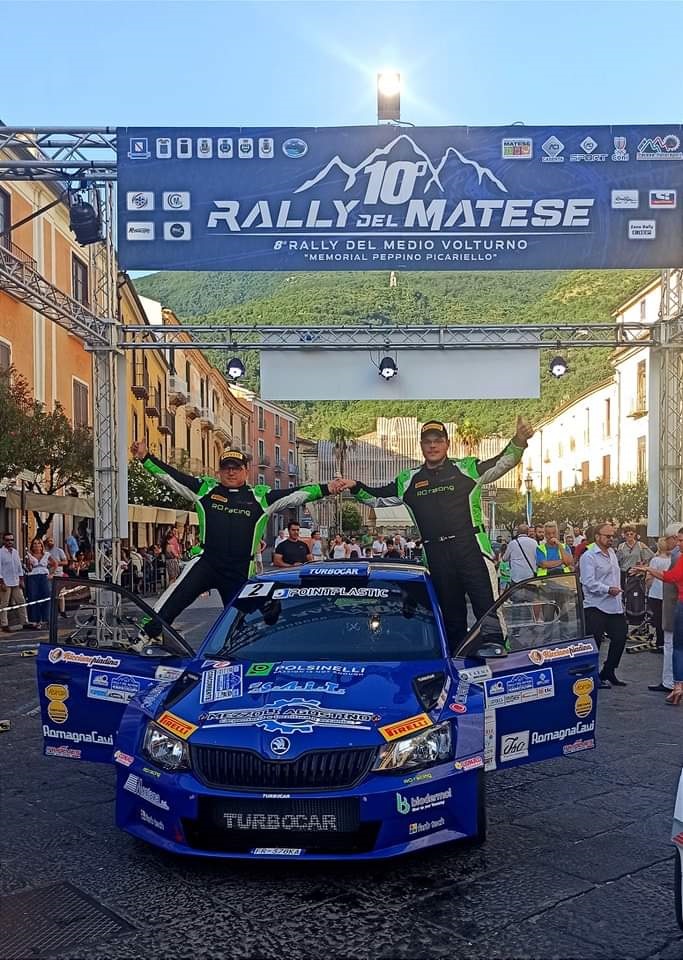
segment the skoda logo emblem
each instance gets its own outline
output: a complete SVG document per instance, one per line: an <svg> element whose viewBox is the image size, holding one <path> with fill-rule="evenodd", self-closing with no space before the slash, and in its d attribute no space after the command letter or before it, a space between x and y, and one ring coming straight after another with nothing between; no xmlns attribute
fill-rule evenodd
<svg viewBox="0 0 683 960"><path fill-rule="evenodd" d="M273 739L270 745L272 753L277 756L281 756L285 754L290 750L291 744L290 740L286 737L280 736Z"/></svg>

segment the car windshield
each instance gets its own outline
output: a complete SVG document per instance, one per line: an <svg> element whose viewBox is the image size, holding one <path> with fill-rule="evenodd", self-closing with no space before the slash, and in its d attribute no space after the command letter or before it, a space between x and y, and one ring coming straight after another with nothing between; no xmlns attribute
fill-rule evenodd
<svg viewBox="0 0 683 960"><path fill-rule="evenodd" d="M424 583L414 582L397 583L374 581L373 585L292 585L274 589L269 597L238 598L229 609L201 654L206 657L238 657L246 660L273 661L284 658L293 660L378 661L437 659L443 655L433 610Z"/></svg>

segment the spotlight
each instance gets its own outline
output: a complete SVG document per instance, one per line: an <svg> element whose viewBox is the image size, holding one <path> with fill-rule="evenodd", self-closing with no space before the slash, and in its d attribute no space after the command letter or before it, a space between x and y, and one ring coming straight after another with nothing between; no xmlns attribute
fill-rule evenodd
<svg viewBox="0 0 683 960"><path fill-rule="evenodd" d="M562 378L569 370L567 361L563 357L558 355L552 359L549 365L549 371L554 378Z"/></svg>
<svg viewBox="0 0 683 960"><path fill-rule="evenodd" d="M77 241L82 246L98 242L102 239L101 229L102 225L100 217L91 204L85 201L78 195L71 194L69 199L70 207L70 229L75 235Z"/></svg>
<svg viewBox="0 0 683 960"><path fill-rule="evenodd" d="M227 374L230 379L237 380L244 376L245 370L244 364L238 357L234 357L227 363Z"/></svg>
<svg viewBox="0 0 683 960"><path fill-rule="evenodd" d="M400 103L401 81L400 73L393 70L385 70L377 73L377 95L378 123L394 121L400 121Z"/></svg>
<svg viewBox="0 0 683 960"><path fill-rule="evenodd" d="M387 356L380 361L379 368L379 375L383 377L385 380L389 380L398 375L398 367L396 363L392 358Z"/></svg>

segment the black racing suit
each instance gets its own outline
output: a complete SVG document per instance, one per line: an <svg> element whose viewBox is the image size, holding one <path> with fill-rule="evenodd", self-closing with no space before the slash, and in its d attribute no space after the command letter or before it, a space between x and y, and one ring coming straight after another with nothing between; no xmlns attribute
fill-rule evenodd
<svg viewBox="0 0 683 960"><path fill-rule="evenodd" d="M402 471L392 482L380 487L370 487L358 481L353 495L361 502L375 506L388 506L403 503L410 511L422 537L432 579L439 599L451 651L457 649L467 632L467 616L466 595L470 599L476 619L484 616L497 597L497 578L490 541L484 527L481 506L481 491L483 484L492 482L506 473L520 461L524 448L511 441L498 456L485 461L470 457L446 460L434 469L424 464L419 468Z"/></svg>
<svg viewBox="0 0 683 960"><path fill-rule="evenodd" d="M195 477L182 472L148 454L143 463L144 467L172 490L190 501L198 515L201 545L193 559L185 566L179 578L164 592L155 605L155 610L169 624L202 593L214 588L218 590L225 606L229 602L248 577L255 572L255 557L271 514L295 506L327 496L329 492L326 484L310 484L288 489L276 490L264 485L228 488L213 476Z"/></svg>

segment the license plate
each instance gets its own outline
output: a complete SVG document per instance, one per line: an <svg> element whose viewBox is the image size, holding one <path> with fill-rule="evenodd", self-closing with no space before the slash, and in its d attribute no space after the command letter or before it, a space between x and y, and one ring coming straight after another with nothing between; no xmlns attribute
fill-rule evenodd
<svg viewBox="0 0 683 960"><path fill-rule="evenodd" d="M211 800L211 818L217 826L232 833L249 832L269 833L267 832L321 834L355 832L359 827L359 810L358 799L346 798L338 800L305 800L289 799L285 800L241 799Z"/></svg>

